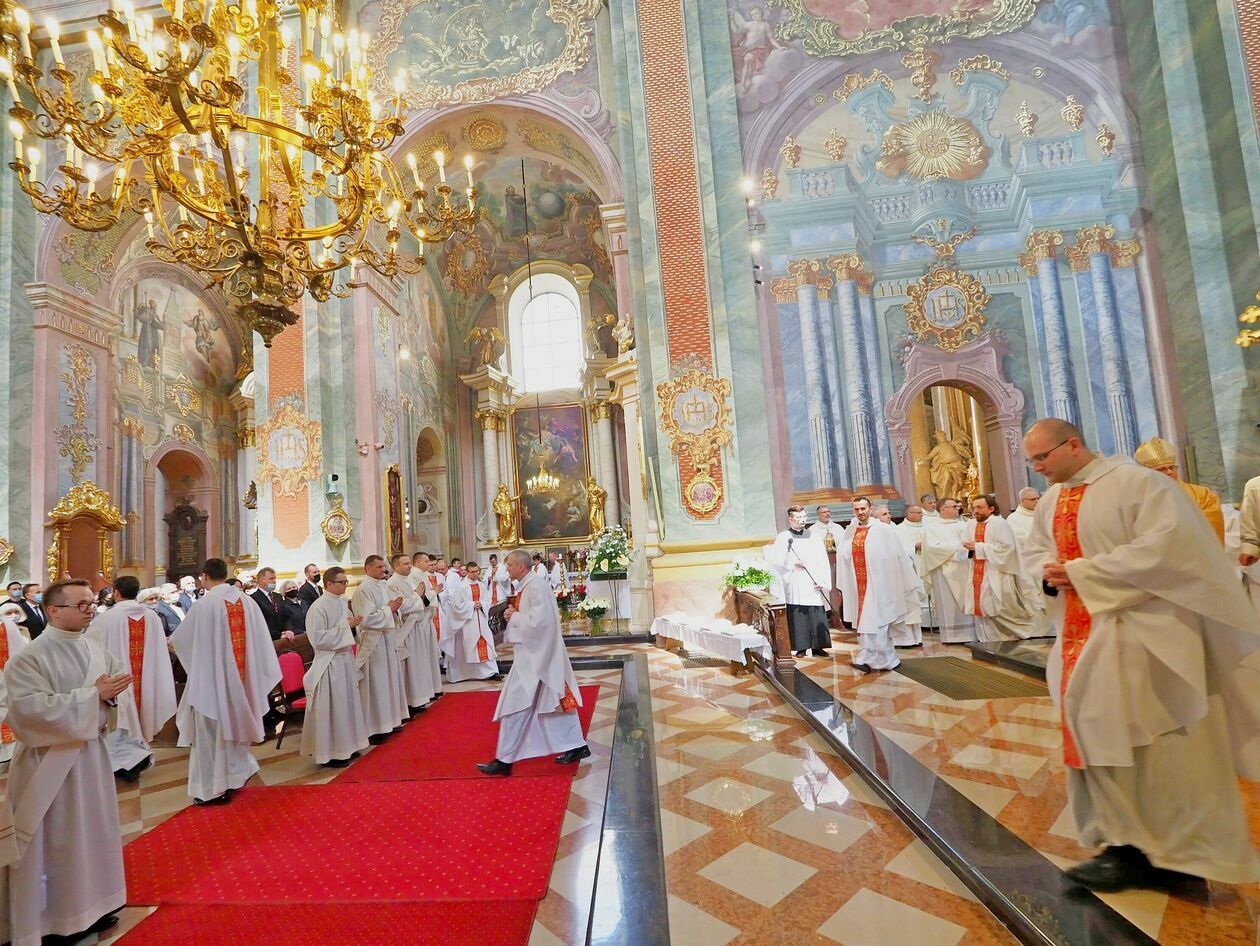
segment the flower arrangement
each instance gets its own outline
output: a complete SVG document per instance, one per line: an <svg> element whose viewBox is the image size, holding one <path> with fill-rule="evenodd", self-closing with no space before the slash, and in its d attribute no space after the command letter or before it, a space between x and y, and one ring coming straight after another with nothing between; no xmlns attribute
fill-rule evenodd
<svg viewBox="0 0 1260 946"><path fill-rule="evenodd" d="M587 558L588 577L603 577L609 575L624 575L630 564L631 542L624 529L618 525L606 529L598 535L592 545Z"/></svg>
<svg viewBox="0 0 1260 946"><path fill-rule="evenodd" d="M764 559L745 560L737 559L733 564L731 568L722 578L723 587L730 586L742 590L748 590L768 587L773 579L768 564Z"/></svg>
<svg viewBox="0 0 1260 946"><path fill-rule="evenodd" d="M602 617L611 609L612 605L610 600L606 598L595 597L593 598L585 598L577 605L576 610L585 616L593 619L597 619Z"/></svg>

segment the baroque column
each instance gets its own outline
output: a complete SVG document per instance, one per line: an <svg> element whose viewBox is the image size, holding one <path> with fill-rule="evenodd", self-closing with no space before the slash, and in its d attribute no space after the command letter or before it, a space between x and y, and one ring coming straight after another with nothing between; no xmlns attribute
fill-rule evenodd
<svg viewBox="0 0 1260 946"><path fill-rule="evenodd" d="M597 482L606 491L605 510L605 523L610 526L620 524L619 491L617 473L617 459L615 450L611 403L607 400L599 400L590 406L590 416L594 429L597 455L596 474Z"/></svg>
<svg viewBox="0 0 1260 946"><path fill-rule="evenodd" d="M487 534L489 543L497 544L499 538L497 524L493 511L493 506L500 484L499 434L505 427L505 417L502 411L492 408L477 409L474 415L480 424L482 432L482 453L485 509L487 516Z"/></svg>
<svg viewBox="0 0 1260 946"><path fill-rule="evenodd" d="M1031 232L1027 241L1028 253L1020 259L1027 267L1036 267L1048 367L1048 414L1079 425L1080 417L1064 304L1059 279L1056 247L1063 244L1062 232L1056 230L1042 229Z"/></svg>
<svg viewBox="0 0 1260 946"><path fill-rule="evenodd" d="M626 438L626 462L630 511L630 532L634 547L628 572L631 600L630 633L646 633L651 625L653 616L653 584L648 562L650 557L661 554L648 525L652 517L649 505L640 413L637 356L632 349L620 355L616 363L607 370L607 378L614 384L610 401L621 404Z"/></svg>
<svg viewBox="0 0 1260 946"><path fill-rule="evenodd" d="M870 291L871 277L856 254L829 257L827 266L835 273L839 314L840 344L843 360L852 440L850 454L854 463L854 488L879 484L881 475L876 410L870 387L867 362L868 356L860 294Z"/></svg>
<svg viewBox="0 0 1260 946"><path fill-rule="evenodd" d="M819 299L830 291L834 281L824 273L820 262L814 258L791 261L788 265L790 285L795 291L806 382L806 398L812 461L813 484L815 488L832 485L836 467L835 423L829 409L823 336L819 316ZM788 288L789 284L776 282L780 293Z"/></svg>
<svg viewBox="0 0 1260 946"><path fill-rule="evenodd" d="M1114 439L1114 450L1130 457L1138 446L1137 427L1131 376L1126 356L1113 269L1113 258L1120 257L1127 260L1130 267L1139 250L1135 241L1114 242L1115 229L1108 225L1098 225L1083 228L1077 233L1077 244L1066 252L1075 272L1088 272L1097 322L1097 333L1107 408Z"/></svg>

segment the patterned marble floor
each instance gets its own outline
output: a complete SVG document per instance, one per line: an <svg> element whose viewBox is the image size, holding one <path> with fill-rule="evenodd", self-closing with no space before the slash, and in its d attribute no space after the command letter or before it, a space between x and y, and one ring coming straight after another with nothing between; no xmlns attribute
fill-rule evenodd
<svg viewBox="0 0 1260 946"><path fill-rule="evenodd" d="M798 662L809 676L991 816L1062 868L1093 855L1076 844L1067 803L1059 717L1049 698L955 701L898 673L864 675L848 666L857 642L853 634L837 634L829 658L811 658ZM1176 896L1154 891L1132 891L1103 896L1103 900L1160 943L1175 946L1184 944L1257 942L1257 919L1260 915L1260 886L1208 885L1206 892L1187 891ZM945 655L972 659L967 647L938 644L929 633L924 647L901 651L902 660ZM1260 843L1260 790L1243 782L1250 804L1253 837ZM988 663L984 667L1006 673Z"/></svg>

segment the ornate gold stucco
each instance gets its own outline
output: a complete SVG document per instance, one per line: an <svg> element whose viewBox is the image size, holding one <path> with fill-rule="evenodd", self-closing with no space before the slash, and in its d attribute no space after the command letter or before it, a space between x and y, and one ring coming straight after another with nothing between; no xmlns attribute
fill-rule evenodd
<svg viewBox="0 0 1260 946"><path fill-rule="evenodd" d="M955 351L969 339L982 331L986 322L984 311L991 298L977 278L942 264L934 268L907 290L908 302L904 304L910 333L921 341L935 345L945 351Z"/></svg>
<svg viewBox="0 0 1260 946"><path fill-rule="evenodd" d="M291 404L285 404L257 428L258 481L272 481L276 495L293 497L311 480L319 477L322 463L321 427L318 421L309 420Z"/></svg>

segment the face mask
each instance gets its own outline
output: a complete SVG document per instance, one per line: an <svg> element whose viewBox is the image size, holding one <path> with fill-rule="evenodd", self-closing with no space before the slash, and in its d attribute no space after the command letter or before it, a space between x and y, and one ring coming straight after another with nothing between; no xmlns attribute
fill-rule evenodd
<svg viewBox="0 0 1260 946"><path fill-rule="evenodd" d="M16 589L11 591L10 592L10 596L15 599L20 599L22 595L20 589Z"/></svg>
<svg viewBox="0 0 1260 946"><path fill-rule="evenodd" d="M285 593L285 598L291 598L296 599L298 596L297 592L293 590L289 591Z"/></svg>
<svg viewBox="0 0 1260 946"><path fill-rule="evenodd" d="M42 593L37 593L33 596L36 603L42 603Z"/></svg>
<svg viewBox="0 0 1260 946"><path fill-rule="evenodd" d="M269 592L274 592L276 588L276 584L274 582L270 582L265 586L265 590Z"/></svg>
<svg viewBox="0 0 1260 946"><path fill-rule="evenodd" d="M157 605L157 601L149 601L144 603L145 607L156 610Z"/></svg>

